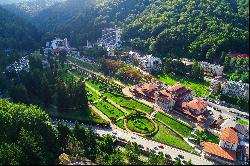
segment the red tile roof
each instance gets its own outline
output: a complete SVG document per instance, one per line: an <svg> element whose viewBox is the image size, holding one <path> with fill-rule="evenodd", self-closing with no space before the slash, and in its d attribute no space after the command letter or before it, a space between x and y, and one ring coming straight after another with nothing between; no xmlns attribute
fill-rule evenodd
<svg viewBox="0 0 250 166"><path fill-rule="evenodd" d="M204 110L208 105L208 103L197 99L196 98L191 101L185 104L186 107L191 109L196 110L200 112Z"/></svg>
<svg viewBox="0 0 250 166"><path fill-rule="evenodd" d="M222 148L218 145L213 143L207 142L201 142L201 147L202 145L204 149L203 149L205 152L210 154L213 155L229 160L234 161L236 161L236 152L234 151L229 150Z"/></svg>
<svg viewBox="0 0 250 166"><path fill-rule="evenodd" d="M234 143L232 144L237 144L239 143L238 134L236 131L231 128L227 128L223 130L222 130L220 135L220 139L224 141Z"/></svg>
<svg viewBox="0 0 250 166"><path fill-rule="evenodd" d="M143 85L143 89L148 91L151 92L157 90L157 86L155 84L149 83L147 83Z"/></svg>

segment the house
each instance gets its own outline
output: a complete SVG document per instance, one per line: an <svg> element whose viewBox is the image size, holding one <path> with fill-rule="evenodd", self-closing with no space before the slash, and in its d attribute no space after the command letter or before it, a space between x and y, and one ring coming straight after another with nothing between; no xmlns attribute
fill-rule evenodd
<svg viewBox="0 0 250 166"><path fill-rule="evenodd" d="M208 103L204 101L200 100L196 98L195 97L192 101L186 102L179 102L175 107L175 109L188 116L195 120L200 124L202 124L208 119L205 117L209 116L209 110L207 109Z"/></svg>
<svg viewBox="0 0 250 166"><path fill-rule="evenodd" d="M142 57L140 61L140 64L144 70L150 72L160 70L162 67L162 62L160 58L152 56L153 55L147 55L143 57Z"/></svg>
<svg viewBox="0 0 250 166"><path fill-rule="evenodd" d="M223 130L222 129L220 136L220 140L219 145L224 148L226 148L230 150L236 151L237 149L237 147L239 143L238 133L233 129L231 128L227 128Z"/></svg>
<svg viewBox="0 0 250 166"><path fill-rule="evenodd" d="M59 52L62 50L66 50L68 53L70 50L70 48L69 43L67 39L68 38L63 39L63 40L59 38L55 38L55 39L49 42L46 42L46 47L42 50L44 50L44 54L48 54L51 53L56 56L59 56Z"/></svg>
<svg viewBox="0 0 250 166"><path fill-rule="evenodd" d="M239 144L238 133L231 128L227 128L223 130L222 130L220 134L220 140L219 144L220 145L209 142L202 142L199 144L203 147L203 151L204 157L211 159L224 164L235 164L235 163L237 160L236 152Z"/></svg>
<svg viewBox="0 0 250 166"><path fill-rule="evenodd" d="M136 85L135 87L130 89L130 91L137 95L138 96L143 97L149 100L154 101L155 99L155 93L158 89L157 85L152 83L147 83L140 85Z"/></svg>
<svg viewBox="0 0 250 166"><path fill-rule="evenodd" d="M242 83L234 81L228 81L222 85L222 93L227 95L239 98L243 98L247 100L249 100L249 84L246 83Z"/></svg>
<svg viewBox="0 0 250 166"><path fill-rule="evenodd" d="M233 128L237 133L238 131L239 138L242 140L244 140L244 138L249 139L249 132L248 127L244 126L240 124L236 124Z"/></svg>
<svg viewBox="0 0 250 166"><path fill-rule="evenodd" d="M216 76L222 76L223 74L224 67L219 65L213 64L211 64L207 62L201 62L200 64L202 68L204 71L204 75L207 76L213 76L211 77Z"/></svg>
<svg viewBox="0 0 250 166"><path fill-rule="evenodd" d="M200 144L203 148L204 157L207 158L211 159L224 164L229 165L227 164L232 164L237 160L236 153L235 151L229 150L219 146L219 145L214 143L208 142L201 142Z"/></svg>
<svg viewBox="0 0 250 166"><path fill-rule="evenodd" d="M191 100L193 98L192 91L191 89L186 88L183 86L179 84L171 86L170 86L162 90L161 90L156 93L156 98L155 103L159 105L164 111L168 111L172 110L172 109L176 104L176 103L180 102L187 101Z"/></svg>

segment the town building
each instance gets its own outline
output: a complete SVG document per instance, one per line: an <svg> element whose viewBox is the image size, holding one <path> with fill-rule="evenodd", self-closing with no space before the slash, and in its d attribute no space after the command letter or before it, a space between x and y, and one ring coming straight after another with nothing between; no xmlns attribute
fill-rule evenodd
<svg viewBox="0 0 250 166"><path fill-rule="evenodd" d="M65 39L56 38L55 39L49 42L46 42L46 47L44 49L44 54L48 54L51 53L56 56L59 56L60 51L64 50L68 52L70 51L70 48L69 43L66 37Z"/></svg>
<svg viewBox="0 0 250 166"><path fill-rule="evenodd" d="M154 101L155 99L155 93L158 89L157 85L153 83L146 83L144 84L136 85L136 86L130 89L130 91L136 95L137 97L141 97L151 101Z"/></svg>
<svg viewBox="0 0 250 166"><path fill-rule="evenodd" d="M237 150L237 147L239 143L238 133L233 129L231 128L227 128L221 131L219 146L224 148L235 151Z"/></svg>
<svg viewBox="0 0 250 166"><path fill-rule="evenodd" d="M121 36L122 32L120 28L114 27L116 28L106 28L102 30L102 37L97 41L98 45L106 48L107 49L109 48L110 50L114 48L120 48L121 46Z"/></svg>
<svg viewBox="0 0 250 166"><path fill-rule="evenodd" d="M245 83L242 83L234 81L229 81L225 82L222 86L222 93L226 95L244 99L249 100L249 84Z"/></svg>
<svg viewBox="0 0 250 166"><path fill-rule="evenodd" d="M211 64L207 62L201 62L200 64L202 68L204 71L204 75L207 76L213 77L216 76L222 76L223 74L224 67L219 65L213 64Z"/></svg>
<svg viewBox="0 0 250 166"><path fill-rule="evenodd" d="M85 47L84 45L83 48L88 49L94 48L93 47L93 46L87 39L87 43Z"/></svg>
<svg viewBox="0 0 250 166"><path fill-rule="evenodd" d="M147 55L143 57L142 57L140 61L140 64L144 70L150 72L160 70L162 67L162 62L160 58L152 56L153 55Z"/></svg>
<svg viewBox="0 0 250 166"><path fill-rule="evenodd" d="M209 142L202 142L199 144L203 147L203 151L204 157L209 158L218 162L225 164L235 164L237 160L236 152L239 144L239 141L238 134L234 129L230 128L226 128L220 132L220 140L219 144L220 145Z"/></svg>
<svg viewBox="0 0 250 166"><path fill-rule="evenodd" d="M196 98L195 97L192 101L186 102L182 102L178 104L175 108L184 114L187 115L197 121L200 125L204 124L204 123L207 119L208 118L205 118L209 116L209 110L207 109L208 103L204 101L200 100Z"/></svg>

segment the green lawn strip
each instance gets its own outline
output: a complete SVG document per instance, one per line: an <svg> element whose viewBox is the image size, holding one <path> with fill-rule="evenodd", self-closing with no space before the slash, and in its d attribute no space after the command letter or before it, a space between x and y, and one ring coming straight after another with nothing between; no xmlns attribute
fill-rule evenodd
<svg viewBox="0 0 250 166"><path fill-rule="evenodd" d="M132 118L128 119L127 123L127 127L132 131L134 131L140 133L149 133L153 131L154 131L154 125L151 121L144 117L130 117Z"/></svg>
<svg viewBox="0 0 250 166"><path fill-rule="evenodd" d="M184 137L189 137L191 134L192 130L193 130L191 126L190 127L183 123L166 115L162 115L164 114L158 112L155 117L160 121L172 129L176 132Z"/></svg>
<svg viewBox="0 0 250 166"><path fill-rule="evenodd" d="M236 122L241 124L245 126L248 126L249 124L249 122L243 119L239 119L237 120L236 121Z"/></svg>
<svg viewBox="0 0 250 166"><path fill-rule="evenodd" d="M121 119L119 120L115 123L118 127L119 127L123 129L125 129L123 120Z"/></svg>
<svg viewBox="0 0 250 166"><path fill-rule="evenodd" d="M123 107L125 107L133 110L137 110L147 113L151 113L153 111L152 108L141 103L140 103L133 99L132 98L123 96L123 94L119 94L107 93L104 95L107 96L107 97Z"/></svg>
<svg viewBox="0 0 250 166"><path fill-rule="evenodd" d="M98 102L94 105L107 116L111 119L114 120L119 118L123 116L124 115L124 111L123 113L122 111L118 109L114 106L108 102L106 101L105 101L102 100Z"/></svg>
<svg viewBox="0 0 250 166"><path fill-rule="evenodd" d="M90 64L86 62L84 62L73 57L67 57L68 59L69 60L84 68L86 68L95 72L99 72L100 70L98 66L96 65Z"/></svg>
<svg viewBox="0 0 250 166"><path fill-rule="evenodd" d="M194 136L194 139L196 143L205 142L211 142L217 144L219 144L220 139L219 136L217 136L213 134L206 130L204 131L198 131L197 129L196 134L196 136Z"/></svg>
<svg viewBox="0 0 250 166"><path fill-rule="evenodd" d="M195 80L192 80L187 78L176 76L169 76L166 75L162 76L158 76L159 80L167 84L168 85L173 85L177 83L178 82L182 84L183 86L191 88L196 95L200 97L204 97L209 95L209 86L211 84L207 81L200 82Z"/></svg>
<svg viewBox="0 0 250 166"><path fill-rule="evenodd" d="M100 99L100 96L93 91L88 87L85 88L88 93L87 98L88 96L88 101L93 102L98 101L96 100Z"/></svg>
<svg viewBox="0 0 250 166"><path fill-rule="evenodd" d="M96 90L99 91L101 90L101 85L100 84L96 84L88 80L86 80L87 85L88 84Z"/></svg>
<svg viewBox="0 0 250 166"><path fill-rule="evenodd" d="M181 149L183 149L190 152L194 152L195 154L195 150L180 137L170 129L164 125L159 122L158 121L159 129L159 130L156 135L155 135L151 138L153 139L160 142L177 147Z"/></svg>

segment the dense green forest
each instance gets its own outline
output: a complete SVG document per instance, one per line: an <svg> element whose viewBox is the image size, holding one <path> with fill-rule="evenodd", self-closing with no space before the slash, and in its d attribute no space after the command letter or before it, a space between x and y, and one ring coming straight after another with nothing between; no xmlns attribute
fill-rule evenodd
<svg viewBox="0 0 250 166"><path fill-rule="evenodd" d="M184 57L189 56L201 60L205 58L211 60L216 59L220 56L222 51L228 52L232 51L241 52L248 52L249 35L248 28L248 15L240 13L236 1L232 0L231 1L227 0L216 1L208 0L172 0L168 1L164 0L158 0L153 3L135 20L125 28L125 37L128 39L135 39L130 43L140 49L146 48L148 52L152 52L159 55L164 56L171 54Z"/></svg>
<svg viewBox="0 0 250 166"><path fill-rule="evenodd" d="M125 44L139 50L157 55L163 57L173 55L181 57L189 57L204 60L215 61L220 57L222 52L236 52L249 53L249 38L248 23L249 13L248 0L223 0L219 1L205 0L116 0L67 0L67 1L59 3L45 9L33 16L30 20L37 28L43 32L42 44L56 36L69 37L72 46L84 45L87 40L94 42L101 36L101 30L106 27L112 27L116 25L123 29L123 37Z"/></svg>
<svg viewBox="0 0 250 166"><path fill-rule="evenodd" d="M52 125L51 120L45 112L39 108L33 105L28 106L23 104L19 104L11 103L5 100L0 100L0 126L1 124L0 133L1 131L0 140L0 165L46 165L50 164L55 165L64 162L59 160L59 154L66 153L72 157L76 157L84 159L88 158L93 162L102 165L126 165L130 164L135 165L167 165L180 164L180 159L175 161L171 159L164 157L163 153L156 154L153 150L149 152L147 160L142 160L143 153L139 146L135 143L127 143L124 150L115 149L115 143L110 135L105 136L101 138L96 136L93 131L92 127L84 128L83 126L76 122L72 129L59 122L56 126ZM187 161L188 165L192 164L191 161Z"/></svg>
<svg viewBox="0 0 250 166"><path fill-rule="evenodd" d="M40 42L40 35L35 27L31 24L26 21L22 18L17 16L17 15L11 13L4 9L0 6L0 50L9 48L20 49L24 49L22 50L36 48L38 45L39 40Z"/></svg>

